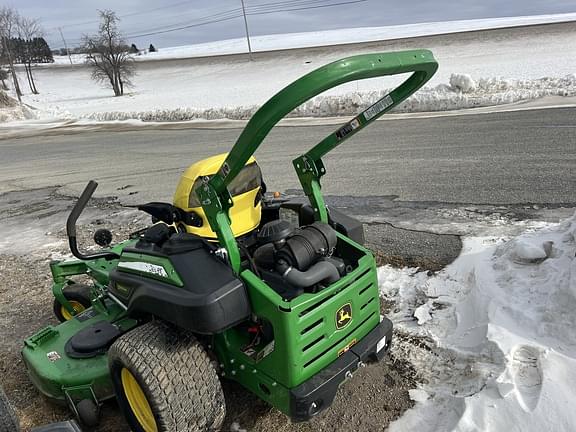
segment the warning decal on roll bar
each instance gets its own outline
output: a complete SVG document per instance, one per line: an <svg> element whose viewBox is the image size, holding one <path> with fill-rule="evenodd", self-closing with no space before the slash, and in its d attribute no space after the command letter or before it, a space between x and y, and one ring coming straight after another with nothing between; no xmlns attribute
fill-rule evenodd
<svg viewBox="0 0 576 432"><path fill-rule="evenodd" d="M348 123L343 126L335 133L338 140L342 139L351 133L360 126L360 123L357 118L355 118Z"/></svg>
<svg viewBox="0 0 576 432"><path fill-rule="evenodd" d="M390 95L386 95L386 96L372 106L365 110L364 115L365 120L368 121L370 120L392 105L393 101Z"/></svg>

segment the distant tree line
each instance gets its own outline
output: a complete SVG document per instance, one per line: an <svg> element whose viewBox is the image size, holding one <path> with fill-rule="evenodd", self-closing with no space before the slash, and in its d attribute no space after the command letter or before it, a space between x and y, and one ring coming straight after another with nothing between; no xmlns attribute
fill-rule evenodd
<svg viewBox="0 0 576 432"><path fill-rule="evenodd" d="M53 56L48 44L43 37L34 37L36 38L26 40L21 38L12 38L9 42L14 58L14 62L18 64L41 63L50 63L54 62Z"/></svg>
<svg viewBox="0 0 576 432"><path fill-rule="evenodd" d="M32 71L32 65L40 63L50 63L54 62L51 50L43 37L35 37L30 39L12 38L9 43L15 64L23 64L26 72L28 83L33 94L38 94Z"/></svg>
<svg viewBox="0 0 576 432"><path fill-rule="evenodd" d="M7 89L6 82L8 72L12 77L15 92L19 100L22 94L15 69L13 64L22 64L24 65L29 86L32 93L37 94L38 92L31 67L39 63L46 63L53 62L52 53L47 43L43 37L43 31L37 19L30 19L22 16L14 8L6 6L0 6L0 64L7 66L8 71L1 72L0 73L0 79L3 89Z"/></svg>
<svg viewBox="0 0 576 432"><path fill-rule="evenodd" d="M87 54L88 50L86 46L80 45L81 46L72 47L67 49L63 48L53 49L51 53L55 56L67 56L69 52L69 54ZM130 54L137 54L142 51L133 43L130 48ZM157 52L157 50L153 44L149 44L148 52Z"/></svg>
<svg viewBox="0 0 576 432"><path fill-rule="evenodd" d="M61 48L52 50L52 54L55 55L66 56L69 54L67 53L74 54L84 54L86 53L86 49L82 46L77 46L79 47L74 47L66 49L67 48Z"/></svg>
<svg viewBox="0 0 576 432"><path fill-rule="evenodd" d="M137 54L139 55L141 50L135 45L137 44L132 43L130 49L130 53L133 54ZM150 43L148 50L148 52L157 52L157 50L152 43L151 45Z"/></svg>

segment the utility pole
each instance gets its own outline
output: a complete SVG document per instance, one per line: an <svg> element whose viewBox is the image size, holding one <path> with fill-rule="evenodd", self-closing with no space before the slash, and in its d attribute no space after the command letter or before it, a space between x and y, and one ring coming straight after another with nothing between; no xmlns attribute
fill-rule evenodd
<svg viewBox="0 0 576 432"><path fill-rule="evenodd" d="M71 65L73 64L73 63L71 59L70 51L69 50L65 39L63 33L60 26L58 29L60 33L62 40L64 44L65 48L67 54Z"/></svg>
<svg viewBox="0 0 576 432"><path fill-rule="evenodd" d="M6 53L7 53L8 59L13 80L14 88L19 102L22 103L21 96L22 94L20 89L18 80L15 71L13 61L9 44L9 39L5 35L2 39Z"/></svg>
<svg viewBox="0 0 576 432"><path fill-rule="evenodd" d="M252 53L251 45L247 19L245 5L244 0L241 0L243 15L245 26L246 37L248 46L249 54L249 58L251 62L253 60Z"/></svg>

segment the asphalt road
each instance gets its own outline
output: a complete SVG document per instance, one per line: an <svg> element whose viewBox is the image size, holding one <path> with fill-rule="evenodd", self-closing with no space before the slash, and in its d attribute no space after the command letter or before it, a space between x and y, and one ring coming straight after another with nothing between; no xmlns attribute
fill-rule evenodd
<svg viewBox="0 0 576 432"><path fill-rule="evenodd" d="M397 196L398 200L423 202L509 204L518 203L569 204L576 203L576 108L557 108L502 113L378 121L324 157L328 172L322 183L326 194L362 196ZM100 182L99 195L118 195L123 202L154 200L170 200L180 174L191 163L207 156L229 150L242 129L217 129L155 130L138 129L131 131L94 131L70 135L56 135L0 140L0 192L64 184L63 193L77 193L90 178ZM256 152L270 190L283 190L299 187L290 161L334 130L335 126L285 127L276 127Z"/></svg>

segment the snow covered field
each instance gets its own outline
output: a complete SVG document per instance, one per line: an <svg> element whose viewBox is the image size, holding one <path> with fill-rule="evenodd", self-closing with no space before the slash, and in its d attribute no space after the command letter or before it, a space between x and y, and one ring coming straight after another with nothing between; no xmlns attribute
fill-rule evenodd
<svg viewBox="0 0 576 432"><path fill-rule="evenodd" d="M520 223L527 230L517 238L502 235L507 229L504 223L481 236L464 238L462 253L458 259L438 274L431 275L412 269L379 268L380 292L397 305L390 317L395 323L398 334L395 348L400 358L408 358L425 384L409 393L417 405L389 427L391 432L428 431L576 431L576 413L572 406L576 393L576 259L576 215L560 224ZM417 346L406 342L415 337L424 342Z"/></svg>
<svg viewBox="0 0 576 432"><path fill-rule="evenodd" d="M90 80L89 70L82 66L48 66L37 69L36 73L40 95L25 95L25 102L38 108L39 118L87 118L96 120L139 119L150 121L228 118L235 119L248 118L257 108L278 90L309 71L335 60L355 54L427 47L433 51L440 65L438 73L426 87L404 104L400 111L433 111L495 105L535 99L545 96L576 96L576 56L566 54L573 52L576 45L576 22L549 26L524 27L393 41L370 42L360 45L340 45L258 54L252 63L244 56L221 57L137 62L138 74L134 79L135 87L125 97L113 98L109 89L101 88ZM294 116L327 116L352 114L373 102L389 88L398 83L398 79L378 78L341 86L301 107ZM402 34L397 28L343 30L340 36L333 32L314 33L289 37L282 35L267 38L263 48L298 46L309 44L340 43L348 38L352 41L382 39L388 29L392 38ZM474 20L467 23L436 23L432 26L418 25L422 33L442 33L480 27ZM558 16L532 17L533 23L575 19L576 13ZM193 47L185 48L160 50L168 56L193 55ZM236 42L224 41L211 44L213 52L224 52ZM501 20L492 26L515 25L527 22L527 18ZM415 34L416 28L411 26L411 33L404 29L406 34Z"/></svg>
<svg viewBox="0 0 576 432"><path fill-rule="evenodd" d="M410 38L482 30L576 21L576 13L549 15L512 17L424 23L398 25L394 26L341 29L327 31L255 36L251 38L253 52L347 44ZM244 53L248 50L245 38L227 40L193 45L164 48L154 53L146 53L135 58L139 61L170 59ZM69 64L68 56L55 56L55 64ZM83 63L83 55L72 55L72 62L77 63Z"/></svg>

